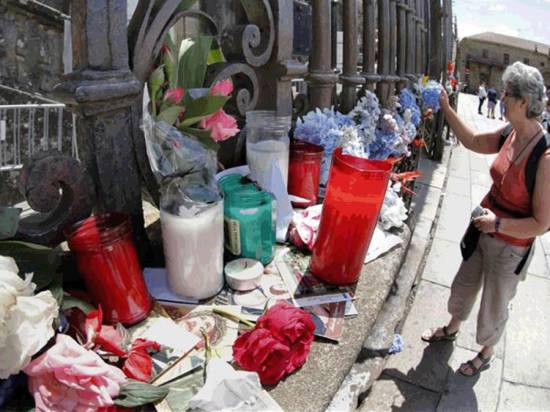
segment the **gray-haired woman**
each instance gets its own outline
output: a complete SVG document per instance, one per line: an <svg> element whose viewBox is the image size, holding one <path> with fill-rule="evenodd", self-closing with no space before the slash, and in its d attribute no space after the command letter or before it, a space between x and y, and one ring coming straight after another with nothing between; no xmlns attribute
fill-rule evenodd
<svg viewBox="0 0 550 412"><path fill-rule="evenodd" d="M452 130L465 147L477 153L488 154L499 153L490 169L493 185L481 203L484 214L474 219L461 244L464 259L453 281L448 306L451 319L445 327L428 329L421 337L428 342L455 340L462 322L468 318L478 293L482 289L481 303L477 321L476 342L483 347L478 355L460 366L459 372L468 376L476 375L491 359L494 347L502 335L508 316L508 304L514 296L519 281L524 280L532 253L532 245L535 238L550 229L550 190L545 186L550 180L550 151L544 131L539 121L545 105L545 89L542 76L536 68L517 62L506 68L502 78L505 92L502 98L511 127L507 126L490 133L475 133L463 122L449 105L447 96L443 90L440 101L443 112ZM542 146L542 152L534 171L534 182L531 190L527 185L526 167L534 152L538 152Z"/></svg>

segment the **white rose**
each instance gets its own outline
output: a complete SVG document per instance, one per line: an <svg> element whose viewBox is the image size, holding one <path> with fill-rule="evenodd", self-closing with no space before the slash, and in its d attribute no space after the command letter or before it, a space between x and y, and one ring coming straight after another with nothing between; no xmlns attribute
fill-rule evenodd
<svg viewBox="0 0 550 412"><path fill-rule="evenodd" d="M14 260L9 257L0 256L0 379L4 379L18 372L30 362L32 356L40 350L54 334L52 324L58 313L58 305L51 292L47 291L34 296L35 285L32 281L32 274L27 274L24 280L20 278L18 274L19 270Z"/></svg>
<svg viewBox="0 0 550 412"><path fill-rule="evenodd" d="M10 272L14 272L16 275L19 271L19 270L15 261L13 258L5 256L0 256L0 271L5 270Z"/></svg>
<svg viewBox="0 0 550 412"><path fill-rule="evenodd" d="M5 326L6 334L3 345L0 341L0 379L5 379L11 375L16 374L31 361L31 357L39 351L50 339L55 334L52 324L58 313L58 304L50 291L44 291L35 296L23 296L17 297L16 304L11 306L5 319Z"/></svg>

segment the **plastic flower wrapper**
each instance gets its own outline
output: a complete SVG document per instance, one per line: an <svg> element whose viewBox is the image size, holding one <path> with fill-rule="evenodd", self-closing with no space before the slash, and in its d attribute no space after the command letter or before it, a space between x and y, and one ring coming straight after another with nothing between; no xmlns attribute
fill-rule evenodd
<svg viewBox="0 0 550 412"><path fill-rule="evenodd" d="M424 102L425 108L432 109L433 113L437 113L440 108L439 99L441 92L441 85L431 79L422 90L422 95Z"/></svg>
<svg viewBox="0 0 550 412"><path fill-rule="evenodd" d="M217 169L216 153L207 149L200 143L179 131L165 122L153 122L148 115L144 114L145 135L149 160L154 173L161 186L161 194L160 205L162 209L176 216L194 216L208 209L221 200L221 194L214 177Z"/></svg>
<svg viewBox="0 0 550 412"><path fill-rule="evenodd" d="M257 398L263 390L257 372L237 371L223 359L219 358L212 358L208 363L206 367L206 381L204 385L200 390L188 403L188 408L195 410L208 411L237 411L242 410L247 406L253 406L256 402Z"/></svg>
<svg viewBox="0 0 550 412"><path fill-rule="evenodd" d="M346 126L353 126L354 122L351 118L340 113L333 108L324 110L316 109L306 114L302 119L298 119L294 135L295 140L296 139L324 147L324 152L321 167L321 176L320 180L321 186L325 186L328 181L328 176L334 150L338 147L343 134L342 129Z"/></svg>
<svg viewBox="0 0 550 412"><path fill-rule="evenodd" d="M37 286L32 282L32 275L27 274L25 280L19 278L17 266L12 258L0 256L0 379L6 379L11 375L16 374L30 362L33 355L43 348L54 334L53 323L58 314L58 304L50 291L44 291L35 296L33 292Z"/></svg>
<svg viewBox="0 0 550 412"><path fill-rule="evenodd" d="M409 109L410 115L410 120L417 128L421 121L421 112L418 106L417 102L416 97L411 90L405 88L401 90L399 97L399 101L402 111L404 112Z"/></svg>
<svg viewBox="0 0 550 412"><path fill-rule="evenodd" d="M396 183L396 184L389 186L386 192L379 218L379 222L384 230L388 230L394 227L399 228L403 226L403 223L408 217L406 208L403 201L399 195L401 187L401 183Z"/></svg>

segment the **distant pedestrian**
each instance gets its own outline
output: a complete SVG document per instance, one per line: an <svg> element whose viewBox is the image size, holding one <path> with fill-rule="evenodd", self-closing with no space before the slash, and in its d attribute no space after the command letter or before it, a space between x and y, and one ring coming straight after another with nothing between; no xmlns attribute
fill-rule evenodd
<svg viewBox="0 0 550 412"><path fill-rule="evenodd" d="M482 114L482 107L484 102L487 97L487 92L485 87L485 83L481 83L478 89L478 95L479 101L478 114Z"/></svg>
<svg viewBox="0 0 550 412"><path fill-rule="evenodd" d="M483 347L476 356L460 366L459 372L467 376L475 375L488 364L494 352L494 348L503 334L508 317L508 305L515 294L519 282L526 278L527 269L533 254L533 244L537 236L544 234L550 227L550 160L549 137L538 120L544 109L545 102L543 77L535 67L516 62L505 70L502 78L505 89L503 99L506 109L506 116L510 124L493 132L475 133L463 122L449 104L448 97L443 89L440 100L442 110L449 125L461 143L467 148L475 152L485 154L498 153L489 171L493 181L489 192L482 201L462 241L461 246L463 261L453 281L447 308L452 318L445 327L428 329L421 336L426 342L453 341L456 337L462 322L466 321L474 305L478 293L482 288L481 303L477 318L476 342ZM541 157L535 158L533 153L539 153ZM533 168L531 159L537 159Z"/></svg>
<svg viewBox="0 0 550 412"><path fill-rule="evenodd" d="M495 109L497 102L497 91L493 88L492 87L487 90L488 107L488 111L487 116L489 118L495 119Z"/></svg>
<svg viewBox="0 0 550 412"><path fill-rule="evenodd" d="M501 121L504 120L505 112L505 107L503 99L505 92L505 90L502 90L500 96L499 106L500 116L499 118Z"/></svg>

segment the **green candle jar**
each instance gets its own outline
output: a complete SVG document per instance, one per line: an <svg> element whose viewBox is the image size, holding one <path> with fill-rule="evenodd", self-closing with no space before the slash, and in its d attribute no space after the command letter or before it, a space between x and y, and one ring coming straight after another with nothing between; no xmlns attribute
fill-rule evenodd
<svg viewBox="0 0 550 412"><path fill-rule="evenodd" d="M248 186L232 191L226 194L224 206L225 245L227 250L233 255L255 259L264 264L269 263L273 258L275 238L272 197L268 192L260 191L256 188Z"/></svg>

